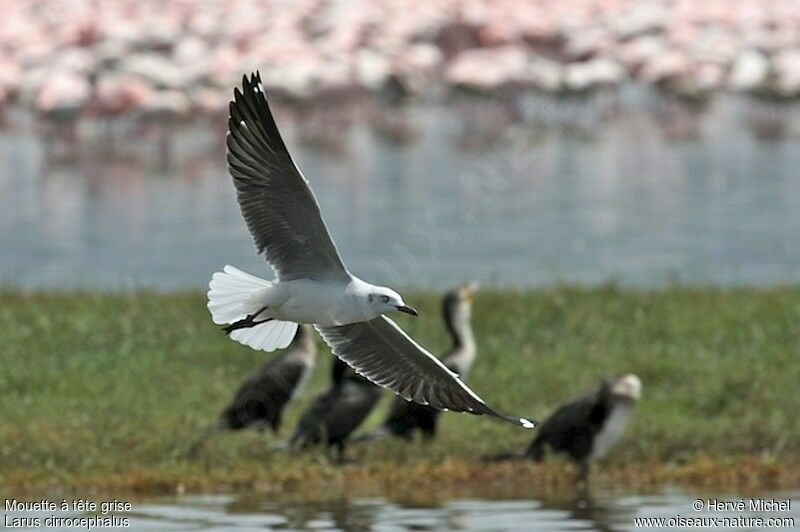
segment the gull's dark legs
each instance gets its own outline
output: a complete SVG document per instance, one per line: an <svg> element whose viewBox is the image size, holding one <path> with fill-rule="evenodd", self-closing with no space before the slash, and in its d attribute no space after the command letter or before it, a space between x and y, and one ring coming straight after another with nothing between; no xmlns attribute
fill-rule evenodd
<svg viewBox="0 0 800 532"><path fill-rule="evenodd" d="M256 317L268 308L268 306L264 306L253 314L248 315L244 318L222 328L222 331L227 335L236 330L244 328L249 328L272 320L274 318L269 318L259 321L255 321Z"/></svg>

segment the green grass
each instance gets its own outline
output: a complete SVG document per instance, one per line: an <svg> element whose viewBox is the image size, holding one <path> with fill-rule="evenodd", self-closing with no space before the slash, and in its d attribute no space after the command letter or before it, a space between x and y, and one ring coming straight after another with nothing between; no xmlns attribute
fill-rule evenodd
<svg viewBox="0 0 800 532"><path fill-rule="evenodd" d="M674 287L652 292L606 287L589 289L563 287L526 292L483 291L477 299L474 319L480 351L469 382L493 406L508 413L545 418L553 407L595 385L603 375L634 371L643 380L643 398L628 434L607 461L609 467L634 463L687 463L709 457L723 461L755 456L796 462L800 454L800 288L744 289L727 290ZM227 402L242 378L270 356L231 342L211 323L202 293L159 294L145 291L122 295L25 293L0 289L0 484L101 484L108 479L163 478L167 484L186 478L258 478L265 481L288 468L301 479L319 473L318 458L265 453L265 441L255 433L224 435L211 440L195 460L185 459L187 445ZM361 458L360 468L454 460L468 464L475 455L525 446L533 434L491 419L460 414L445 415L438 440L425 448L386 441L353 449ZM422 310L420 319L397 318L400 325L435 354L447 347L436 295L415 294L405 299ZM311 396L326 385L331 357L323 347L313 381L302 398L288 408L283 434L288 434ZM388 394L367 424L378 423L389 401Z"/></svg>

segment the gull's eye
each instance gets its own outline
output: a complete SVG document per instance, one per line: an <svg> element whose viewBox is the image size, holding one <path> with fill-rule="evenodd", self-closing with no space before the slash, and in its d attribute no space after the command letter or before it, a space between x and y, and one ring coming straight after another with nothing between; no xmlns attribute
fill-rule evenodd
<svg viewBox="0 0 800 532"><path fill-rule="evenodd" d="M390 301L390 297L386 295L384 295L380 296L380 298L383 303L387 303Z"/></svg>

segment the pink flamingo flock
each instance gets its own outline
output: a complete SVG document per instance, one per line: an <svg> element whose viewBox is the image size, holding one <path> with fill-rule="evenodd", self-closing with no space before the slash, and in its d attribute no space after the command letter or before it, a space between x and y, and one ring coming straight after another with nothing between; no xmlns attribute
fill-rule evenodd
<svg viewBox="0 0 800 532"><path fill-rule="evenodd" d="M145 114L218 113L226 108L229 90L243 73L259 68L272 91L290 100L303 101L331 94L377 94L398 90L422 97L445 94L457 88L486 94L509 88L529 89L554 94L579 94L632 81L650 85L674 94L695 97L726 90L786 101L800 95L800 2L796 0L529 0L439 0L430 3L411 0L213 0L198 2L186 0L5 0L0 3L0 108L18 102L54 116Z"/></svg>

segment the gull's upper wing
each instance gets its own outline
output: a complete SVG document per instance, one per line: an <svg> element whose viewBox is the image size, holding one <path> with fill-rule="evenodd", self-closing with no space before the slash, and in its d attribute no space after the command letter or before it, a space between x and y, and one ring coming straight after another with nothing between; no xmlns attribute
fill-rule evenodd
<svg viewBox="0 0 800 532"><path fill-rule="evenodd" d="M345 279L349 277L323 220L317 201L307 182L294 163L280 135L267 102L259 73L243 78L242 92L235 88L234 99L230 104L229 132L227 138L227 161L237 192L237 197L243 216L254 239L259 253L263 252L279 279L288 280L300 278L324 279Z"/></svg>
<svg viewBox="0 0 800 532"><path fill-rule="evenodd" d="M392 321L383 315L372 320L340 326L315 326L331 349L333 353L346 362L359 373L374 383L391 390L406 399L438 409L472 413L478 415L490 415L527 428L534 428L535 422L498 413L490 407L437 359L411 339Z"/></svg>

